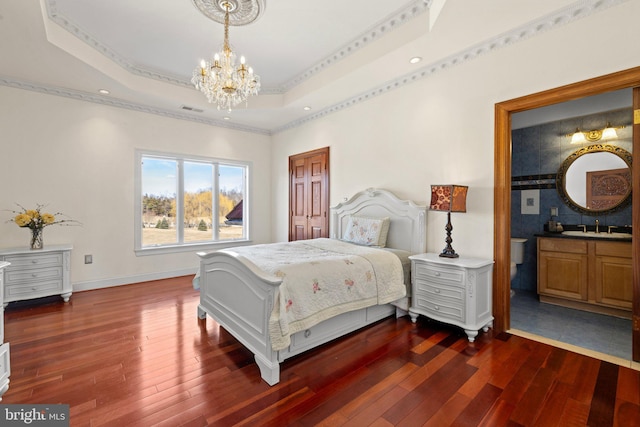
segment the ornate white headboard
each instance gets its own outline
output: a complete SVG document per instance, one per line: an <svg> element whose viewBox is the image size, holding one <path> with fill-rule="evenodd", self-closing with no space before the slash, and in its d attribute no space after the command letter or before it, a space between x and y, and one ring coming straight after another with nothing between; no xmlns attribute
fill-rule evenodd
<svg viewBox="0 0 640 427"><path fill-rule="evenodd" d="M411 201L398 199L393 193L380 189L369 188L356 194L350 199L331 208L331 238L341 239L348 224L349 216L354 215L370 217L389 217L391 221L387 241L387 247L406 250L416 254L426 252L426 206L417 205Z"/></svg>

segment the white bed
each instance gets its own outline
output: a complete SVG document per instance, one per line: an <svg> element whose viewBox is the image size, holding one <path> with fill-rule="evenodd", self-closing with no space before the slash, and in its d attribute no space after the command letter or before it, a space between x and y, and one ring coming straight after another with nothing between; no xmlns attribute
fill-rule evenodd
<svg viewBox="0 0 640 427"><path fill-rule="evenodd" d="M202 319L209 315L244 345L253 352L262 377L268 384L273 385L279 382L281 362L291 357L389 316L405 314L408 307L408 297L410 289L409 278L405 277L407 296L390 304L375 305L339 314L315 325L291 334L289 347L275 351L269 331L270 319L279 294L282 278L261 269L233 249L197 254L200 258L200 268L197 280L200 291L200 303L198 307L198 317ZM399 253L406 264L408 254L423 253L426 249L426 207L417 205L410 201L404 201L387 191L379 189L367 189L331 209L331 239L341 239L351 216L377 218L390 217L390 223L385 248L380 250Z"/></svg>

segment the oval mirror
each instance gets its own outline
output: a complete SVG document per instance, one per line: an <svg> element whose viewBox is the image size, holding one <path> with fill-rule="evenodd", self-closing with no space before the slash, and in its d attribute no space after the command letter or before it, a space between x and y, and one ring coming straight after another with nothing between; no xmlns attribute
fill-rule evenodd
<svg viewBox="0 0 640 427"><path fill-rule="evenodd" d="M568 206L581 213L589 215L599 215L613 212L626 207L631 200L632 185L631 180L631 170L632 158L631 153L619 147L608 145L594 145L578 150L570 155L562 164L557 175L556 185L559 195Z"/></svg>

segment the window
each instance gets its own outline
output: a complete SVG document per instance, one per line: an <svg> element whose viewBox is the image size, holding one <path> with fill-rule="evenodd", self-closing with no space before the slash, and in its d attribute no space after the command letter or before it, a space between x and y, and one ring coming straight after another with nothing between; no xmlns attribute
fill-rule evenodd
<svg viewBox="0 0 640 427"><path fill-rule="evenodd" d="M136 190L135 247L137 254L191 250L195 246L199 246L248 240L248 228L247 205L249 163L199 157L141 151L136 152Z"/></svg>

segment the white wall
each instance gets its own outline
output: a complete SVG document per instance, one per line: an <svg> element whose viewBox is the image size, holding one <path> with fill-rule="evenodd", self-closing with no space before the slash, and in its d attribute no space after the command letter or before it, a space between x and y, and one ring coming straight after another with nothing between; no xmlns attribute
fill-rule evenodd
<svg viewBox="0 0 640 427"><path fill-rule="evenodd" d="M195 272L199 261L194 252L136 257L134 253L134 149L143 149L251 161L253 165L253 174L250 183L252 240L261 243L271 241L270 137L220 128L60 97L0 86L0 121L1 141L0 186L0 248L28 246L29 232L5 221L13 217L2 209L16 209L15 202L31 209L37 203L48 205L47 211L60 211L83 223L82 227L51 226L44 229L44 246L62 243L73 244L71 278L75 290L122 284ZM84 265L84 254L93 254L93 264Z"/></svg>
<svg viewBox="0 0 640 427"><path fill-rule="evenodd" d="M454 250L463 255L493 258L494 121L495 103L640 65L637 46L640 30L637 19L640 14L640 1L632 0L482 55L356 105L299 127L273 135L273 238L279 241L287 240L287 156L330 145L331 205L366 187L386 188L403 197L426 205L430 184L454 184L469 185L466 214L452 214ZM457 17L466 16L465 2L448 2L431 36L433 42L459 39L466 29L456 25ZM436 212L428 212L427 250L439 253L444 246L446 215ZM469 41L469 46L483 40ZM442 59L433 57L429 61Z"/></svg>
<svg viewBox="0 0 640 427"><path fill-rule="evenodd" d="M136 257L133 250L133 198L134 150L138 148L253 161L251 228L255 243L288 240L288 156L328 145L331 149L331 202L332 206L366 187L388 188L399 196L426 204L430 184L454 183L470 186L466 214L452 214L454 247L462 255L493 257L494 103L640 65L636 43L640 38L640 0L629 0L598 13L482 55L356 105L270 137L167 118L60 97L0 86L0 247L27 246L29 232L3 220L12 216L1 209L13 209L15 201L28 207L42 202L83 222L83 227L46 227L44 244L69 243L74 245L71 279L76 290L169 276L196 270L197 258L193 253ZM489 33L480 14L486 4L449 0L426 43L432 56L425 55L425 66L485 39ZM444 246L446 214L429 212L427 250L439 252ZM526 8L511 8L503 13L504 3L492 1L496 8L485 11L507 21L529 22ZM94 264L83 265L83 254L94 254ZM552 12L556 2L548 0L545 4ZM513 26L500 25L496 31L501 32ZM544 7L537 3L526 3L527 7Z"/></svg>

